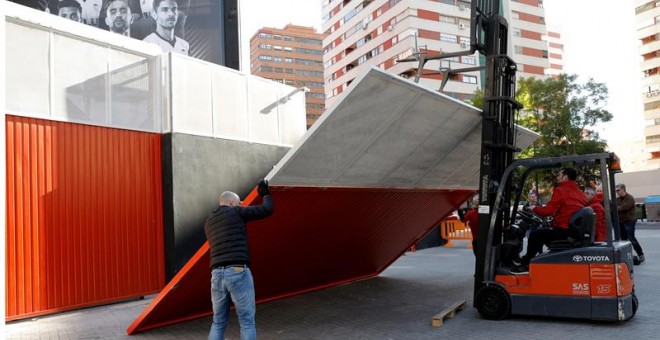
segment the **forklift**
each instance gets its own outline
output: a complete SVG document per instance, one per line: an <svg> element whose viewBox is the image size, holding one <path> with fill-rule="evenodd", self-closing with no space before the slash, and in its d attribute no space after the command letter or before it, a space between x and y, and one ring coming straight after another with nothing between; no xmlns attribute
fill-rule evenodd
<svg viewBox="0 0 660 340"><path fill-rule="evenodd" d="M517 64L507 55L508 39L508 23L500 14L502 8L500 0L472 0L471 52L480 51L486 58L486 81L482 122L482 143L479 184L479 221L476 253L474 294L473 305L485 319L500 320L512 315L544 316L600 320L623 321L629 319L637 312L638 302L634 292L632 247L630 242L620 240L614 193L614 174L620 170L618 159L613 153L605 153L566 157L513 160L515 152L521 151L515 147L515 117L522 106L515 99ZM557 168L569 164L598 167L603 187L608 234L606 242L594 244L595 213L588 208L581 210L572 217L567 240L548 244L549 252L533 257L527 275L515 275L509 269L523 233L518 227L523 223L515 224L517 216L528 224L538 223L534 216L517 210L524 181L532 170ZM517 183L514 174L521 174Z"/></svg>
<svg viewBox="0 0 660 340"><path fill-rule="evenodd" d="M424 73L424 66L428 61L452 58L480 53L485 59L485 66L455 69L441 68L442 81L441 92L448 78L458 73L480 71L485 71L484 106L482 112L482 139L479 182L479 218L473 304L484 318L500 320L512 314L620 321L630 319L637 310L638 302L634 292L632 247L629 242L620 240L614 195L614 173L620 170L616 156L609 153L539 159L514 160L514 153L521 151L515 147L516 131L515 118L522 106L515 98L517 64L507 55L508 41L508 23L502 15L503 5L501 0L471 0L470 50L429 55L416 50L412 57L397 62L418 62L415 83L423 76L438 72ZM531 261L527 275L515 275L509 269L525 233L521 226L539 223L537 218L516 208L520 199L522 185L515 183L513 174L522 174L523 184L530 171L557 168L567 163L599 167L603 186L608 234L606 242L593 244L595 215L589 208L581 210L571 220L570 239L549 245L549 252L537 256Z"/></svg>
<svg viewBox="0 0 660 340"><path fill-rule="evenodd" d="M517 160L507 167L500 182L494 206L505 215L500 219L497 214L492 214L487 237L484 260L484 277L474 299L474 305L485 319L500 320L512 315L546 316L611 321L624 321L634 316L639 303L634 292L632 247L630 241L621 241L617 219L614 174L620 171L620 162L613 152L587 155ZM544 169L558 169L569 164L575 167L593 167L599 172L603 190L606 226L606 241L594 243L596 217L592 209L587 207L574 214L569 223L569 236L567 240L554 241L547 244L548 251L538 255L531 260L528 273L522 275L509 271L518 255L522 241L529 227L544 223L541 219L529 212L518 209L524 183L532 172ZM498 222L503 230L501 236L494 233Z"/></svg>

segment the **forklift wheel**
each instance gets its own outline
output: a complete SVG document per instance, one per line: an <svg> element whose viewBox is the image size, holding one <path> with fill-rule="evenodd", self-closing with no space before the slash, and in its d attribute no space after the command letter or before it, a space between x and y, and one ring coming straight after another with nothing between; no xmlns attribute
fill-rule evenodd
<svg viewBox="0 0 660 340"><path fill-rule="evenodd" d="M504 319L509 315L511 308L511 303L509 295L504 288L497 285L488 285L481 288L476 295L476 307L478 311L485 319L494 320L500 320Z"/></svg>
<svg viewBox="0 0 660 340"><path fill-rule="evenodd" d="M638 308L638 303L639 305L638 299L634 293L632 295L632 316L634 316L635 315Z"/></svg>

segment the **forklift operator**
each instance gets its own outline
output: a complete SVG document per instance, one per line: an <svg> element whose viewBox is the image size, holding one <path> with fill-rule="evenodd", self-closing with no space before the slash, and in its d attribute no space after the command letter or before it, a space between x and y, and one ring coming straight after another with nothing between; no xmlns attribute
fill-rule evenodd
<svg viewBox="0 0 660 340"><path fill-rule="evenodd" d="M527 251L521 260L521 265L512 268L512 272L527 272L529 264L532 258L542 251L543 245L552 241L557 240L567 239L569 236L568 228L570 219L575 213L586 206L587 202L586 196L578 186L576 182L577 174L576 170L572 168L562 168L557 176L558 183L554 190L550 201L544 206L535 206L532 210L536 215L544 217L549 216L553 216L552 228L546 229L538 229L531 232L529 236Z"/></svg>

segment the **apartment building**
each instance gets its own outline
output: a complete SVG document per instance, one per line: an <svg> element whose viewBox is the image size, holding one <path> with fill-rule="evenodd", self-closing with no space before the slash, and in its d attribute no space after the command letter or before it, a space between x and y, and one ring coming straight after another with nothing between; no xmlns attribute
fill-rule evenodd
<svg viewBox="0 0 660 340"><path fill-rule="evenodd" d="M511 0L503 2L505 11L504 15L508 20L511 40L509 54L518 65L518 69L517 78L527 77L546 78L546 70L551 68L548 43L543 37L549 37L545 20L545 13L542 0Z"/></svg>
<svg viewBox="0 0 660 340"><path fill-rule="evenodd" d="M660 168L660 2L648 0L635 0L635 9L637 32L637 37L640 41L639 52L641 56L642 86L641 93L644 106L644 117L646 124L644 134L646 150L649 158L646 163L648 169L656 169Z"/></svg>
<svg viewBox="0 0 660 340"><path fill-rule="evenodd" d="M323 88L323 65L322 58L323 50L322 45L323 35L319 33L312 27L306 27L289 24L282 29L265 27L258 30L250 40L250 55L251 73L258 76L300 88L307 87L306 98L306 121L308 129L325 110L325 96Z"/></svg>
<svg viewBox="0 0 660 340"><path fill-rule="evenodd" d="M402 59L422 54L432 55L441 52L449 53L469 50L470 38L471 2L467 0L325 0L322 5L323 27L326 36L324 40L324 68L326 104L330 105L339 94L346 90L358 72L358 68L364 64L374 65L405 77L415 77L417 64L412 62L396 63ZM519 65L519 77L546 77L546 70L551 68L548 44L543 38L548 35L545 23L545 15L541 0L512 0L504 2L505 16L510 24L510 55ZM479 60L476 54L426 63L420 82L428 88L439 89L442 81L441 68L457 69L478 66ZM480 71L452 75L444 89L444 93L461 100L470 98L481 85ZM559 60L562 53L555 53Z"/></svg>
<svg viewBox="0 0 660 340"><path fill-rule="evenodd" d="M561 40L561 35L559 32L555 32L549 31L547 35L543 37L548 45L548 58L550 66L545 71L545 75L552 76L557 76L562 73L564 73L564 63L563 58L564 46Z"/></svg>

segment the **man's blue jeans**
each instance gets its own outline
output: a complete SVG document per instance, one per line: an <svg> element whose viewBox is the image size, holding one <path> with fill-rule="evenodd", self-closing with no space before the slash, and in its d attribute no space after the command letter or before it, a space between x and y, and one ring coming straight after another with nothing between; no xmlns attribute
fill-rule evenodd
<svg viewBox="0 0 660 340"><path fill-rule="evenodd" d="M255 314L255 299L253 278L249 268L237 267L223 267L212 270L211 287L212 304L214 313L212 325L208 339L211 340L220 340L224 339L224 332L228 322L230 307L230 302L234 303L240 326L240 330L241 340L251 340L256 339Z"/></svg>

